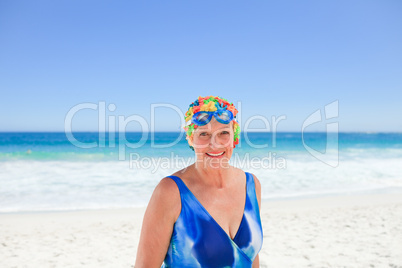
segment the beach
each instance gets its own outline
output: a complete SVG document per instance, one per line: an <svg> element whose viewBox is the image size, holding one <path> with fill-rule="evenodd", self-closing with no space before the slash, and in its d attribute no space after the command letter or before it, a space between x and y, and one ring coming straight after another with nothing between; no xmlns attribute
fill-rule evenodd
<svg viewBox="0 0 402 268"><path fill-rule="evenodd" d="M0 133L0 267L134 267L144 211L153 190L160 180L194 161L194 155L183 136L174 147L158 148L177 139L180 133L155 133L154 137L138 149L124 147L122 142L113 147L109 137L106 141L109 146L86 149L75 146L67 139L65 133ZM312 148L319 150L327 141L326 133L277 133L275 138L269 133L249 133L250 143L244 138L232 157L234 165L253 174L260 180L262 199L261 214L264 236L264 242L260 254L260 267L402 267L402 180L399 161L402 157L402 133L339 133L339 150L327 150L325 159L317 158L306 151L303 140ZM99 133L76 133L76 137L83 142L99 141ZM141 138L142 133L126 133L132 142ZM254 148L253 144L263 144L268 142L273 146L266 148ZM339 166L333 167L328 159L337 159ZM125 160L119 160L119 156L126 156Z"/></svg>
<svg viewBox="0 0 402 268"><path fill-rule="evenodd" d="M264 235L264 243L260 253L260 267L402 267L402 196L399 192L385 194L355 195L345 195L275 201L262 201L261 212ZM0 213L0 253L1 267L133 267L135 259L145 207L138 208L36 213Z"/></svg>

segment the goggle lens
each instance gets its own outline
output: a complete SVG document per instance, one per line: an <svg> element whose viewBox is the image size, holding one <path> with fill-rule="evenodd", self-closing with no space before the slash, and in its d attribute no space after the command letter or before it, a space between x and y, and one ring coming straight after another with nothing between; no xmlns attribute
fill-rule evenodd
<svg viewBox="0 0 402 268"><path fill-rule="evenodd" d="M209 123L209 122L211 118L212 114L210 114L206 112L200 112L194 115L196 116L193 118L193 122L194 121L199 125L204 125L208 123Z"/></svg>
<svg viewBox="0 0 402 268"><path fill-rule="evenodd" d="M229 114L229 111L222 111L224 112L217 113L217 117L226 122L227 121L229 121L230 122L232 118Z"/></svg>

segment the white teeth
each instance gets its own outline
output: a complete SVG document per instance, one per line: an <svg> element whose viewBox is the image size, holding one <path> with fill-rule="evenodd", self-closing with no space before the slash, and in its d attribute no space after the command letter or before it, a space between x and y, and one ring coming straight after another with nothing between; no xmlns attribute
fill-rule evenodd
<svg viewBox="0 0 402 268"><path fill-rule="evenodd" d="M223 154L225 152L222 152L218 154L207 153L208 155L213 156L219 156Z"/></svg>

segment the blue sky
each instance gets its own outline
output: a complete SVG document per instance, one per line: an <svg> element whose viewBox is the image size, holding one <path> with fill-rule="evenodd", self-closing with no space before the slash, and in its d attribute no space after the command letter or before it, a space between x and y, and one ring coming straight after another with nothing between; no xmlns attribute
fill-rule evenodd
<svg viewBox="0 0 402 268"><path fill-rule="evenodd" d="M277 126L277 131L300 131L305 120L314 112L335 101L339 103L339 116L327 122L338 122L340 131L386 132L402 130L402 2L397 0L371 1L145 1L4 1L0 2L0 131L63 131L65 118L69 110L79 104L92 103L100 107L102 102L116 105L115 111L106 111L107 119L137 115L150 124L151 104L164 103L175 105L183 111L200 95L219 95L235 103L241 102L241 124L256 115L264 117L272 124L272 117L286 116ZM177 131L181 124L179 114L170 108L157 108L155 112L155 129ZM76 113L71 122L74 131L95 131L98 126L98 111L87 109ZM133 121L125 126L126 130L141 130L139 122ZM312 131L324 131L326 121L308 127ZM263 128L261 119L250 122L250 128Z"/></svg>

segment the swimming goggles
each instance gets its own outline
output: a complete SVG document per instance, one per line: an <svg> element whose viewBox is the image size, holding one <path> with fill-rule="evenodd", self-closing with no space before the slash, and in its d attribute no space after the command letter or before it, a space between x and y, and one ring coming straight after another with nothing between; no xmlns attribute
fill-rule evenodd
<svg viewBox="0 0 402 268"><path fill-rule="evenodd" d="M213 112L203 111L198 112L194 114L191 120L191 122L195 124L195 125L202 126L208 124L211 120L213 115L217 121L223 124L229 124L233 119L233 115L231 111L221 109L223 110L218 110Z"/></svg>

